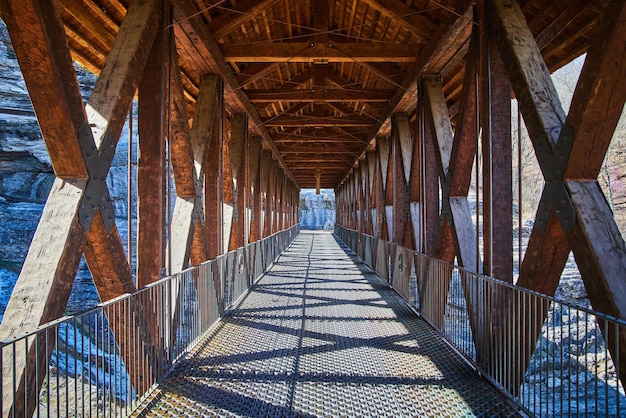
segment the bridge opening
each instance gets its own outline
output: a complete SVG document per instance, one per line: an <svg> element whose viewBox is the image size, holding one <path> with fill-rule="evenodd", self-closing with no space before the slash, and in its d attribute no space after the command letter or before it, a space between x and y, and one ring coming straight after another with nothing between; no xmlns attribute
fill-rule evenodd
<svg viewBox="0 0 626 418"><path fill-rule="evenodd" d="M333 189L300 189L299 214L300 228L303 230L323 230L330 231L334 230L336 218L336 208L335 193Z"/></svg>

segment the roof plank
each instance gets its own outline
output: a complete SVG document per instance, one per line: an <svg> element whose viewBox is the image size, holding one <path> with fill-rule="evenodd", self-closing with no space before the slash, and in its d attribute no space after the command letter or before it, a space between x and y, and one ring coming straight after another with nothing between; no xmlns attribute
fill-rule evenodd
<svg viewBox="0 0 626 418"><path fill-rule="evenodd" d="M275 4L279 0L264 0L260 1L254 0L244 0L239 2L234 6L227 9L226 13L220 15L208 24L208 28L216 40L221 40L229 34L240 27L247 22L255 17L260 16L261 13ZM223 6L213 6L216 7L223 8Z"/></svg>

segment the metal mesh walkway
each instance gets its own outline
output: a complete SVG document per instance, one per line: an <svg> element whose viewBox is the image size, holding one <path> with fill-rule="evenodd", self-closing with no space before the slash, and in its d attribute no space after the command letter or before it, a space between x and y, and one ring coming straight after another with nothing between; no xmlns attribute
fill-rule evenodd
<svg viewBox="0 0 626 418"><path fill-rule="evenodd" d="M333 236L327 233L302 233L237 307L230 311L186 359L182 361L146 402L146 407L135 415L142 416L238 416L267 417L288 416L308 417L371 416L513 416L517 412L493 388L483 381L378 277L366 267L350 258Z"/></svg>

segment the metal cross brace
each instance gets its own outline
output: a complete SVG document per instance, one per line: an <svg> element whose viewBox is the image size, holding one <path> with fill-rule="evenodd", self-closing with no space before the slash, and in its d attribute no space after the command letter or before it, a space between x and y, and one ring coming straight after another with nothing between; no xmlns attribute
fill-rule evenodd
<svg viewBox="0 0 626 418"><path fill-rule="evenodd" d="M545 184L537 211L536 224L541 231L545 230L552 210L555 210L562 228L566 234L571 232L576 222L576 213L563 178L565 170L573 144L574 136L573 129L567 125L563 125L553 150L544 134L540 135L535 145L535 152L545 180Z"/></svg>
<svg viewBox="0 0 626 418"><path fill-rule="evenodd" d="M115 154L116 143L109 134L105 135L99 149L96 145L91 126L86 123L79 128L78 137L80 146L89 176L88 180L79 209L79 222L85 231L89 231L91 227L96 210L99 209L105 227L109 232L115 225L115 214L108 188L106 180L109 171Z"/></svg>

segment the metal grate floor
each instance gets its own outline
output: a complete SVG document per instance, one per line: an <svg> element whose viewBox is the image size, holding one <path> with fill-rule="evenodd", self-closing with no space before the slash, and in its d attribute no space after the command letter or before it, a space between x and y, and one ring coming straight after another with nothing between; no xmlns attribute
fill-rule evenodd
<svg viewBox="0 0 626 418"><path fill-rule="evenodd" d="M303 232L272 268L251 290L238 306L231 310L187 358L183 359L134 416L236 416L257 417L442 416L516 416L516 411L505 399L474 372L377 276L362 264L353 261L331 234Z"/></svg>

